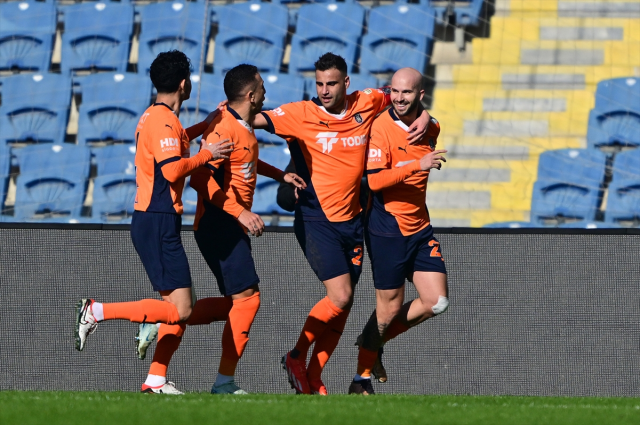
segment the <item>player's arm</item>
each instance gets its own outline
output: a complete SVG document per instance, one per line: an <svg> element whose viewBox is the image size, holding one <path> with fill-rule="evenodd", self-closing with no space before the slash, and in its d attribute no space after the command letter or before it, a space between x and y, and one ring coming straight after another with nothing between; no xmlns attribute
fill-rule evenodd
<svg viewBox="0 0 640 425"><path fill-rule="evenodd" d="M277 168L263 161L258 160L257 169L258 174L268 177L278 182L283 183L288 183L292 184L296 187L302 189L306 189L306 184L303 179L296 174L292 172L284 172Z"/></svg>
<svg viewBox="0 0 640 425"><path fill-rule="evenodd" d="M228 101L224 101L219 103L217 108L213 112L209 113L205 120L190 127L185 130L190 140L192 140L202 135L206 131L209 126L219 114L224 107Z"/></svg>
<svg viewBox="0 0 640 425"><path fill-rule="evenodd" d="M256 115L253 124L254 128L266 130L272 134L276 134L281 137L286 138L294 137L300 130L300 122L302 122L304 111L303 102L293 102L281 106L272 110L262 112Z"/></svg>
<svg viewBox="0 0 640 425"><path fill-rule="evenodd" d="M430 114L423 107L420 102L418 105L418 117L410 127L407 131L409 134L406 138L409 144L414 144L420 142L427 132L428 128L430 124L431 118Z"/></svg>

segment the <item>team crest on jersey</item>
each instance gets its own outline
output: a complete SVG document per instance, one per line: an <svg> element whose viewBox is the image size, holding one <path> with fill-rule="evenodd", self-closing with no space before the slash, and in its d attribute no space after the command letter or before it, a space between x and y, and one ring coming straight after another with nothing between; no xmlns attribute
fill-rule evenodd
<svg viewBox="0 0 640 425"><path fill-rule="evenodd" d="M364 121L363 120L360 114L358 113L356 114L355 114L354 118L357 123L360 124Z"/></svg>

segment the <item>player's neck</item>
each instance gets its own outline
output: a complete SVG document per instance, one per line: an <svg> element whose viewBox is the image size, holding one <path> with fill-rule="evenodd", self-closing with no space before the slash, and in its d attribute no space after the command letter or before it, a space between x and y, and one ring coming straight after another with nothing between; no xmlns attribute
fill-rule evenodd
<svg viewBox="0 0 640 425"><path fill-rule="evenodd" d="M407 115L403 116L399 116L399 118L406 126L410 127L418 117L418 108L416 108L413 112ZM398 115L397 112L396 115Z"/></svg>
<svg viewBox="0 0 640 425"><path fill-rule="evenodd" d="M252 113L251 104L246 102L240 103L229 103L229 107L235 111L240 117L243 120L247 123L252 123L254 116L255 118L255 113Z"/></svg>
<svg viewBox="0 0 640 425"><path fill-rule="evenodd" d="M156 100L156 103L162 103L168 106L172 110L173 110L177 117L179 113L182 101L181 101L179 92L174 93L158 93Z"/></svg>
<svg viewBox="0 0 640 425"><path fill-rule="evenodd" d="M325 110L329 113L335 115L341 115L344 111L345 113L346 105L346 97L339 106L334 106L333 108L329 109L325 107Z"/></svg>

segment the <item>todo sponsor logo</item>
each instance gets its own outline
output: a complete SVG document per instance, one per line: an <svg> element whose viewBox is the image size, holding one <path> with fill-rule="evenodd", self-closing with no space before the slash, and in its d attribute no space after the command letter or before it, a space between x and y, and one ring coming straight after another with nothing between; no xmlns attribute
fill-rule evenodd
<svg viewBox="0 0 640 425"><path fill-rule="evenodd" d="M367 135L356 136L348 137L337 137L339 132L319 132L316 137L318 139L316 143L320 144L322 145L323 153L330 153L337 142L342 142L343 147L347 148L348 147L365 146L367 142Z"/></svg>

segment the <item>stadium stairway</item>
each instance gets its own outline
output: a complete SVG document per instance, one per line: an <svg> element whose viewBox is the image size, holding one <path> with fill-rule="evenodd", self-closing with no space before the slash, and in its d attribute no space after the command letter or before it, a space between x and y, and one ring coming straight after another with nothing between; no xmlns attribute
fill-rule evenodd
<svg viewBox="0 0 640 425"><path fill-rule="evenodd" d="M456 54L447 53L448 43L435 42L433 60L436 81L431 112L440 122L443 130L438 146L449 150L449 161L442 171L432 173L428 194L428 205L435 226L480 226L499 221L529 221L533 185L537 177L538 156L548 149L585 148L589 111L594 107L594 95L597 83L605 79L640 75L640 4L636 1L622 1L614 3L591 1L520 0L504 1L498 0L489 38L474 38L464 53Z"/></svg>

